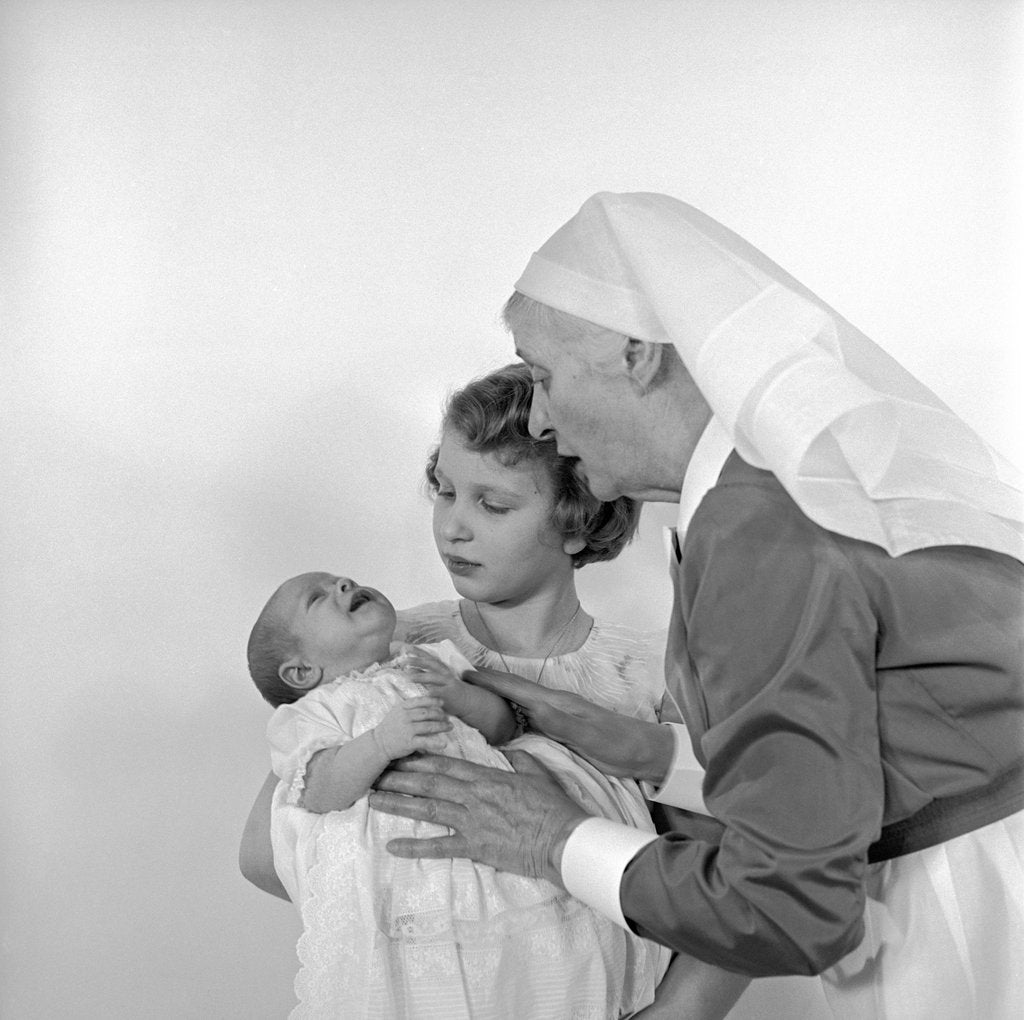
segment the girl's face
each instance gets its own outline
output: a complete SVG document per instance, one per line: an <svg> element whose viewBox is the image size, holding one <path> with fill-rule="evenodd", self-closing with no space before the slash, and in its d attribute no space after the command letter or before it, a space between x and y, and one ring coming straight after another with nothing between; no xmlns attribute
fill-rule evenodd
<svg viewBox="0 0 1024 1020"><path fill-rule="evenodd" d="M549 522L553 498L551 482L543 465L524 461L513 467L504 466L493 454L470 451L458 433L446 428L440 444L435 473L439 488L434 499L433 532L437 548L461 597L486 603L521 602L547 589L557 590L573 573L572 558L562 537Z"/></svg>

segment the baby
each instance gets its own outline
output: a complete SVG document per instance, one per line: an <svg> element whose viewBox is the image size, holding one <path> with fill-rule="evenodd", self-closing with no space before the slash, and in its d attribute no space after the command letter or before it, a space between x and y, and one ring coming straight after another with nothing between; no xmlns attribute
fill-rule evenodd
<svg viewBox="0 0 1024 1020"><path fill-rule="evenodd" d="M665 961L662 949L620 928L548 882L500 872L464 859L410 860L391 856L384 847L392 838L442 836L443 827L371 811L365 795L391 760L423 749L511 771L507 758L487 742L506 742L515 732L515 717L505 700L460 679L472 666L451 643L392 647L396 611L380 592L325 573L309 573L284 582L264 607L249 638L249 670L263 697L277 708L267 727L273 768L288 790L288 802L321 814L293 893L303 919L295 1017L325 1015L361 1017L565 1020L568 1016L606 1020L629 1015L650 1002ZM547 738L528 736L530 750L552 767L569 792L589 812L638 825L592 781L593 768Z"/></svg>

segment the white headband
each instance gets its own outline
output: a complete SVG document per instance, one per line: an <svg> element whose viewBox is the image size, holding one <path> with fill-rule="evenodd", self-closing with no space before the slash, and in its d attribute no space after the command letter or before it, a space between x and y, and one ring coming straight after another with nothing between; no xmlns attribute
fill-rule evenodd
<svg viewBox="0 0 1024 1020"><path fill-rule="evenodd" d="M743 459L774 473L806 515L827 529L879 545L893 555L931 546L962 544L983 547L1024 560L1024 502L1020 474L897 362L746 241L694 208L662 194L596 194L534 254L514 289L537 301L631 337L673 345Z"/></svg>

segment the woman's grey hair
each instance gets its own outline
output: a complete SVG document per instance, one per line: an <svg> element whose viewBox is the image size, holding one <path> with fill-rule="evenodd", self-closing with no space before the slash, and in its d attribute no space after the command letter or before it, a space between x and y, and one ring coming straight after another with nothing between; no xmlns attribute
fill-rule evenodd
<svg viewBox="0 0 1024 1020"><path fill-rule="evenodd" d="M574 343L591 343L603 336L624 337L623 335L574 315L554 308L514 290L502 309L502 319L509 332L521 331L549 335L556 334L563 341Z"/></svg>
<svg viewBox="0 0 1024 1020"><path fill-rule="evenodd" d="M559 341L587 349L587 361L592 368L599 368L620 361L623 342L633 338L545 304L514 290L502 309L502 320L507 330L513 333L520 331L536 335L557 336ZM657 375L653 381L652 386L660 386L672 371L686 369L673 344L662 344L663 352Z"/></svg>

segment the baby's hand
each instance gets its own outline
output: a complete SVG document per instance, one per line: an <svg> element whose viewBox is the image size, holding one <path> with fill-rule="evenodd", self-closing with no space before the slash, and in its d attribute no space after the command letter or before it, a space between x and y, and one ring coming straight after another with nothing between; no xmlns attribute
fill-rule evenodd
<svg viewBox="0 0 1024 1020"><path fill-rule="evenodd" d="M467 700L472 694L463 680L438 658L426 650L413 646L407 646L404 656L404 663L408 668L410 677L430 689L431 693L441 698L447 712L460 717L464 714Z"/></svg>
<svg viewBox="0 0 1024 1020"><path fill-rule="evenodd" d="M389 761L406 756L414 751L429 751L438 752L444 749L444 739L440 735L453 727L446 715L441 700L433 695L403 700L392 708L371 732L378 748Z"/></svg>

